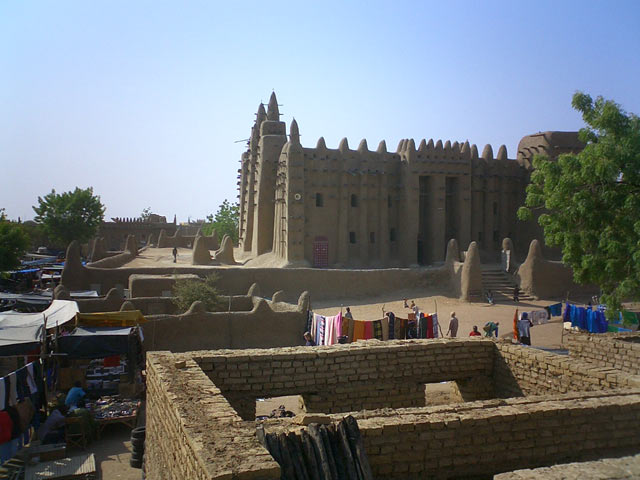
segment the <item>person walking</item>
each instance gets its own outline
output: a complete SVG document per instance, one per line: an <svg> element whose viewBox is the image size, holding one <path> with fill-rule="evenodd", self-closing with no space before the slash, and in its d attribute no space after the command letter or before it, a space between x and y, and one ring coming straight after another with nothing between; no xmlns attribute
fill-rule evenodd
<svg viewBox="0 0 640 480"><path fill-rule="evenodd" d="M519 296L520 290L518 286L515 286L513 290L513 301L516 303L520 302L519 301Z"/></svg>
<svg viewBox="0 0 640 480"><path fill-rule="evenodd" d="M458 328L459 326L459 322L456 316L455 317L455 312L451 312L451 317L448 328L447 335L450 335L454 339L457 335Z"/></svg>
<svg viewBox="0 0 640 480"><path fill-rule="evenodd" d="M173 259L174 257L173 263L176 263L177 259L177 256L178 252L177 247L174 247L172 251Z"/></svg>

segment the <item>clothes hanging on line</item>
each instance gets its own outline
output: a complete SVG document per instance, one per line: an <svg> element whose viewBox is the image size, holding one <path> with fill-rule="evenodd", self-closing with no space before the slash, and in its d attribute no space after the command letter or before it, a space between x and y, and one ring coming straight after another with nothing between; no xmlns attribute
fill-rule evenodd
<svg viewBox="0 0 640 480"><path fill-rule="evenodd" d="M549 319L547 310L537 310L529 312L529 317L533 325L539 325L548 323Z"/></svg>
<svg viewBox="0 0 640 480"><path fill-rule="evenodd" d="M550 305L546 307L547 310L549 314L549 317L554 317L561 316L562 314L562 303L555 303L557 304Z"/></svg>
<svg viewBox="0 0 640 480"><path fill-rule="evenodd" d="M373 338L380 340L383 340L382 329L382 320L376 320L372 322L373 332Z"/></svg>
<svg viewBox="0 0 640 480"><path fill-rule="evenodd" d="M388 323L388 339L391 340L395 339L395 316L393 312L389 312L387 313Z"/></svg>

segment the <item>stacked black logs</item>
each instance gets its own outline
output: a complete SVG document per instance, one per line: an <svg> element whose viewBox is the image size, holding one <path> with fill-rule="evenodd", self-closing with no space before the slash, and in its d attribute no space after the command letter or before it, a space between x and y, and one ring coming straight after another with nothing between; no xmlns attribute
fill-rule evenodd
<svg viewBox="0 0 640 480"><path fill-rule="evenodd" d="M347 416L337 424L322 425L310 424L307 429L297 432L265 434L259 429L258 437L281 467L281 479L286 480L374 480L357 422L352 416Z"/></svg>

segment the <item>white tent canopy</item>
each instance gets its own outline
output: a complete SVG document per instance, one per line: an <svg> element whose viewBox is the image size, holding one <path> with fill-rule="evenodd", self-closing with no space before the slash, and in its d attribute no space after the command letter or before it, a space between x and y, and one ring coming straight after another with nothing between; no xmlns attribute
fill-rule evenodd
<svg viewBox="0 0 640 480"><path fill-rule="evenodd" d="M36 313L23 313L12 311L0 313L0 355L19 355L37 347L42 338L46 317L46 327L51 328L62 325L74 319L78 309L76 301L54 300L50 306L42 312Z"/></svg>
<svg viewBox="0 0 640 480"><path fill-rule="evenodd" d="M4 312L0 313L0 330L11 327L43 326L45 317L47 322L47 328L52 328L58 325L62 325L74 319L75 315L78 311L78 307L76 301L60 300L53 300L50 306L42 312L34 313L23 313L12 311Z"/></svg>

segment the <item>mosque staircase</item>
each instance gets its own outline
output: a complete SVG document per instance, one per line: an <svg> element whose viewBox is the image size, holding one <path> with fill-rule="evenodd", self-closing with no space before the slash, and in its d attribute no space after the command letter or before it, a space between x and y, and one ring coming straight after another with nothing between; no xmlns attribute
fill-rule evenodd
<svg viewBox="0 0 640 480"><path fill-rule="evenodd" d="M516 285L515 281L507 273L503 271L500 265L482 265L482 278L483 288L485 292L490 290L493 294L494 299L498 302L513 299L513 290ZM522 301L530 301L534 299L532 297L520 291L519 300Z"/></svg>

